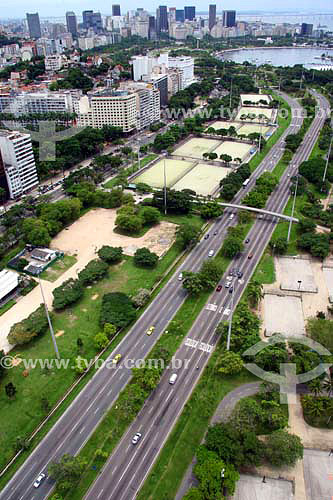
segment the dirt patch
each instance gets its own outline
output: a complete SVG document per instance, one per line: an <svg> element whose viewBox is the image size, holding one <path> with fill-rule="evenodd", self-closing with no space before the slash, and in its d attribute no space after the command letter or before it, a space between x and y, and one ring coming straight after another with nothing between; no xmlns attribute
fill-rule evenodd
<svg viewBox="0 0 333 500"><path fill-rule="evenodd" d="M99 294L96 294L92 296L91 299L92 300L96 300L99 296Z"/></svg>
<svg viewBox="0 0 333 500"><path fill-rule="evenodd" d="M16 358L16 357L12 359L12 367L16 367L17 366L22 362L22 358Z"/></svg>
<svg viewBox="0 0 333 500"><path fill-rule="evenodd" d="M58 331L55 335L56 337L60 337L61 336L65 333L64 330L62 330Z"/></svg>

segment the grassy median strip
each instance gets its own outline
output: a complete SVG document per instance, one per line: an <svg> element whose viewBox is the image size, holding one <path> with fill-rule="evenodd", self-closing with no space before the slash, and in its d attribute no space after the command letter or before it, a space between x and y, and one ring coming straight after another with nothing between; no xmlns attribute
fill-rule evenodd
<svg viewBox="0 0 333 500"><path fill-rule="evenodd" d="M221 353L221 349L219 345L211 357L205 370L198 384L192 394L161 452L157 460L138 495L136 500L150 500L174 498L184 476L203 437L220 401L224 398L226 394L242 384L255 381L255 377L245 370L240 375L227 377L217 373L215 368Z"/></svg>

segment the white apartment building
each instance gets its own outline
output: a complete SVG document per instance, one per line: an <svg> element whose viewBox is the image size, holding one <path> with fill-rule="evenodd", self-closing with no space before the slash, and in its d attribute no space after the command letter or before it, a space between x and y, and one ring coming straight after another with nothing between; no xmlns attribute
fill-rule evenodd
<svg viewBox="0 0 333 500"><path fill-rule="evenodd" d="M58 71L64 67L68 67L68 61L66 56L58 54L53 54L55 55L49 55L45 57L45 62L44 60L46 72L47 71L55 72Z"/></svg>
<svg viewBox="0 0 333 500"><path fill-rule="evenodd" d="M10 198L14 199L28 192L38 184L38 177L32 147L31 138L29 134L25 134L15 131L0 130L0 150L1 160L5 172Z"/></svg>
<svg viewBox="0 0 333 500"><path fill-rule="evenodd" d="M169 57L168 64L169 68L175 68L181 70L183 74L182 77L182 86L181 90L185 89L195 81L194 76L194 58L185 56L183 57Z"/></svg>
<svg viewBox="0 0 333 500"><path fill-rule="evenodd" d="M12 113L16 116L32 113L39 113L58 112L63 113L67 112L72 113L74 110L74 101L78 100L81 96L82 92L78 90L68 90L60 92L44 92L22 93L14 95L10 94L0 94L0 111L3 112Z"/></svg>
<svg viewBox="0 0 333 500"><path fill-rule="evenodd" d="M135 94L136 95L137 111L137 130L142 130L148 127L153 123L160 120L161 115L160 108L160 91L152 83L134 82L122 82L121 88Z"/></svg>
<svg viewBox="0 0 333 500"><path fill-rule="evenodd" d="M93 49L94 47L94 40L92 36L91 38L85 37L81 37L79 38L78 39L78 44L80 49L83 50Z"/></svg>

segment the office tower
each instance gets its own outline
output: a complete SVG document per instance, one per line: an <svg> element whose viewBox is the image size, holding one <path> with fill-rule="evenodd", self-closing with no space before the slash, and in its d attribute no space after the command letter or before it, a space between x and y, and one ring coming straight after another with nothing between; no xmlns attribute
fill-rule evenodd
<svg viewBox="0 0 333 500"><path fill-rule="evenodd" d="M176 20L176 8L174 7L170 7L169 10L169 21L171 22L175 22Z"/></svg>
<svg viewBox="0 0 333 500"><path fill-rule="evenodd" d="M176 21L179 22L184 22L185 19L184 14L184 10L180 9L176 9Z"/></svg>
<svg viewBox="0 0 333 500"><path fill-rule="evenodd" d="M32 148L31 138L30 134L26 134L15 131L0 130L0 154L5 173L9 194L10 198L14 199L29 191L38 184L38 180L37 171Z"/></svg>
<svg viewBox="0 0 333 500"><path fill-rule="evenodd" d="M236 26L236 11L232 10L224 10L223 13L223 26L226 27L232 27Z"/></svg>
<svg viewBox="0 0 333 500"><path fill-rule="evenodd" d="M209 5L209 29L213 29L212 28L216 23L216 5Z"/></svg>
<svg viewBox="0 0 333 500"><path fill-rule="evenodd" d="M195 10L196 10L195 6L185 6L184 8L184 12L185 20L187 20L191 21L195 19Z"/></svg>
<svg viewBox="0 0 333 500"><path fill-rule="evenodd" d="M157 10L156 17L156 24L157 32L159 33L162 31L168 31L168 23L167 6L159 6Z"/></svg>
<svg viewBox="0 0 333 500"><path fill-rule="evenodd" d="M66 19L67 31L72 34L73 37L77 37L77 21L75 13L71 11L72 12L66 12Z"/></svg>
<svg viewBox="0 0 333 500"><path fill-rule="evenodd" d="M121 16L121 10L120 5L116 4L115 4L113 5L112 6L112 16Z"/></svg>
<svg viewBox="0 0 333 500"><path fill-rule="evenodd" d="M156 37L156 21L155 16L149 16L148 21L149 26L148 29L148 38L151 39L155 39Z"/></svg>
<svg viewBox="0 0 333 500"><path fill-rule="evenodd" d="M300 34L303 36L311 36L313 31L313 24L304 23L303 22L301 26L301 30Z"/></svg>
<svg viewBox="0 0 333 500"><path fill-rule="evenodd" d="M92 15L92 26L91 26L94 30L95 33L97 33L103 30L103 25L101 16L100 12L94 12Z"/></svg>
<svg viewBox="0 0 333 500"><path fill-rule="evenodd" d="M26 15L28 26L30 38L34 38L36 39L41 37L41 29L40 25L39 14L37 13L33 13L31 14L27 13Z"/></svg>
<svg viewBox="0 0 333 500"><path fill-rule="evenodd" d="M93 14L93 10L85 10L87 11L83 11L82 15L83 21L83 28L85 29L89 29L89 27L91 27L92 16Z"/></svg>

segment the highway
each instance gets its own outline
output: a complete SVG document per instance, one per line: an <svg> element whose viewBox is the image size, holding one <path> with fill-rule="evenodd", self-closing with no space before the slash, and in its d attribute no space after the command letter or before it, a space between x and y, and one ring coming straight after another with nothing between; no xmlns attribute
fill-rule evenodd
<svg viewBox="0 0 333 500"><path fill-rule="evenodd" d="M132 373L120 363L116 369L101 367L12 478L0 494L0 500L34 500L47 498L54 485L49 478L37 489L33 488L33 482L40 472L47 472L47 467L50 462L59 459L64 453L77 454L130 379ZM200 371L194 368L199 362L201 370L207 360L206 353L194 349L189 351L183 344L177 354L177 358L191 354L189 370L185 373L180 373L177 383L171 391L178 396L174 399L168 395L160 401L160 390L165 390L167 384L168 374L164 376L158 388L151 397L159 402L170 405L162 414L163 422L170 422L159 441L150 441L145 431L142 441L134 451L128 445L128 437L138 425L136 421L112 457L100 479L95 485L93 491L87 498L120 498L118 494L127 499L132 498L133 481L127 490L128 476L124 471L128 464L133 473L133 461L141 470L143 457L147 466L144 472L146 474L167 434L198 378ZM209 250L219 251L228 226L236 223L235 219L229 222L227 213L214 223L209 231L211 235L208 240L202 240L187 257L183 263L138 320L108 359L112 359L116 353L122 353L122 360L145 358L186 298L186 294L177 278L178 274L183 270L197 271L208 256ZM296 111L297 116L254 173L248 186L237 194L232 202L239 203L252 187L257 177L265 170L272 170L283 154L283 141L286 135L298 130L302 121L300 117L300 107L298 103L284 96ZM236 266L245 271L244 279L248 280L271 231L270 221L261 220L256 223L251 233L251 242L249 249L255 254L249 267L246 261L239 260ZM214 324L221 319L221 314L211 314L204 310L197 320L189 336L193 335L208 343L214 343ZM282 203L269 203L269 207L277 210L282 209L289 194L288 182L284 176L280 186L285 185ZM218 295L214 294L210 301L218 301L222 307L228 298L224 292ZM118 468L117 477L108 473L113 466L115 456ZM155 325L155 333L151 336L144 335L151 325ZM161 411L148 413L149 418L158 416L161 422ZM240 296L241 286L235 290L235 297ZM150 411L151 398L145 406ZM153 424L157 430L165 427ZM138 479L134 488L138 489L140 481ZM261 232L265 233L261 245ZM217 236L212 236L213 231L218 231ZM281 194L281 187L274 195ZM105 489L104 482L109 483ZM126 452L124 456L117 455Z"/></svg>
<svg viewBox="0 0 333 500"><path fill-rule="evenodd" d="M222 319L228 319L231 307L231 294L224 287L220 293L214 292L208 301L213 307L203 309L174 357L178 360L187 361L187 368L176 370L166 369L159 384L123 437L85 497L86 500L130 500L134 498L142 485L200 377L200 376L219 337L214 331ZM234 279L234 307L236 306L262 255L276 226L272 217L265 216L264 218L255 222L248 235L250 242L245 252L240 259L234 260L228 268L236 268L244 273L242 280ZM308 158L315 143L326 117L316 117L292 161L292 166L288 167L281 178L279 186L271 196L266 209L282 213L290 196L290 178L288 174L296 174L299 164ZM135 447L130 441L136 432L142 432L142 438ZM175 385L169 385L170 373L177 373L178 377ZM328 108L327 100L316 94L322 108ZM228 271L219 283L224 284ZM250 253L254 254L252 260L247 259Z"/></svg>

